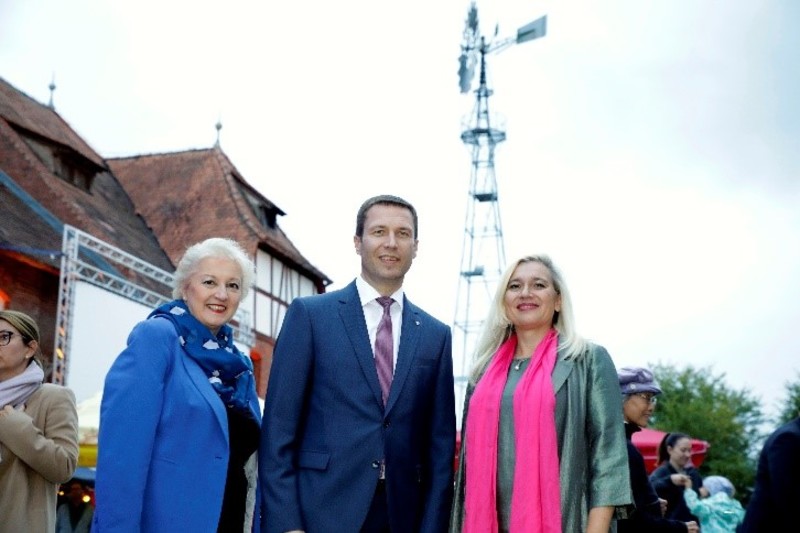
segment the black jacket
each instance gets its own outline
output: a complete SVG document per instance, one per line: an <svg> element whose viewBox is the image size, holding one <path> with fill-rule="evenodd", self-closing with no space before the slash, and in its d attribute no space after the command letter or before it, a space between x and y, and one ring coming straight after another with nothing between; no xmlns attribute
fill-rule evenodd
<svg viewBox="0 0 800 533"><path fill-rule="evenodd" d="M631 441L632 434L641 430L636 424L625 423L627 441L628 459L631 487L633 494L636 509L628 519L618 520L617 525L617 533L633 533L686 532L687 528L684 522L663 518L661 514L658 496L650 482L646 472L644 460L640 452Z"/></svg>
<svg viewBox="0 0 800 533"><path fill-rule="evenodd" d="M684 487L674 484L671 480L671 475L678 473L672 466L669 461L665 461L651 473L650 480L660 498L666 499L668 503L666 516L669 518L682 521L695 521L699 522L698 518L690 512L684 498ZM693 467L690 466L685 469L685 475L688 475L692 481L692 488L697 492L702 486L702 479L698 471Z"/></svg>

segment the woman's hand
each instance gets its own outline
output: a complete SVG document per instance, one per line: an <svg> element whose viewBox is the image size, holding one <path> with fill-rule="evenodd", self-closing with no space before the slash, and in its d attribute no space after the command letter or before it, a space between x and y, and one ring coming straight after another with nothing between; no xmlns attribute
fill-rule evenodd
<svg viewBox="0 0 800 533"><path fill-rule="evenodd" d="M699 527L696 521L690 521L685 523L688 533L699 533Z"/></svg>
<svg viewBox="0 0 800 533"><path fill-rule="evenodd" d="M688 475L682 474L673 474L669 477L674 485L678 486L682 486L685 488L692 488L692 483L691 479Z"/></svg>

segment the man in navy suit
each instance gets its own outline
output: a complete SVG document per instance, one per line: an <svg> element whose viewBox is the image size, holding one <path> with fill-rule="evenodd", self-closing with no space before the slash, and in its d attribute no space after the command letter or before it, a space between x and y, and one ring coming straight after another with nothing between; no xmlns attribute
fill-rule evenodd
<svg viewBox="0 0 800 533"><path fill-rule="evenodd" d="M288 310L275 346L265 405L259 458L260 484L263 497L262 533L380 533L443 532L447 530L453 487L453 463L455 440L455 415L450 328L409 302L401 287L418 249L417 213L411 204L397 196L383 195L367 199L358 211L354 241L356 253L361 257L361 275L343 289L325 294L295 299ZM380 331L384 310L377 297L392 297L388 305L392 334L380 343L389 351L388 380L384 394L376 365L375 338L386 338Z"/></svg>
<svg viewBox="0 0 800 533"><path fill-rule="evenodd" d="M745 513L744 521L739 531L746 533L779 532L797 532L797 511L800 500L800 416L777 428L767 439L761 452L757 469L755 488L751 499Z"/></svg>

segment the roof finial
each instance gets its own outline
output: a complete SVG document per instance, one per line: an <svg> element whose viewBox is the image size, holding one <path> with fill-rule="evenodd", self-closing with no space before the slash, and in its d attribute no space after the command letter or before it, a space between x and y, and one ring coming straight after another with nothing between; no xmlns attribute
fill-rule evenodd
<svg viewBox="0 0 800 533"><path fill-rule="evenodd" d="M54 97L53 99L55 88L56 90L55 78L55 74L53 73L52 77L51 82L48 87L49 87L50 93L50 98L48 106L52 109L54 109Z"/></svg>
<svg viewBox="0 0 800 533"><path fill-rule="evenodd" d="M217 136L215 144L215 147L219 148L220 146L220 131L222 128L221 118L220 117L215 125L215 127L217 131Z"/></svg>

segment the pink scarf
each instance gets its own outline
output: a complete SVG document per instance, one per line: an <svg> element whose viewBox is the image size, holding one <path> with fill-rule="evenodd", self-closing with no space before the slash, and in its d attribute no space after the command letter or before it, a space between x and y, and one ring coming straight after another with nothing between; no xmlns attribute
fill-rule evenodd
<svg viewBox="0 0 800 533"><path fill-rule="evenodd" d="M555 424L555 396L551 379L557 352L557 332L552 328L537 347L530 365L521 378L514 392L514 422L516 457L510 520L510 533L561 533L559 465ZM484 375L477 384L469 404L467 420L465 508L464 533L493 533L498 531L496 487L499 419L502 395L517 343L517 335L512 335L496 352Z"/></svg>

